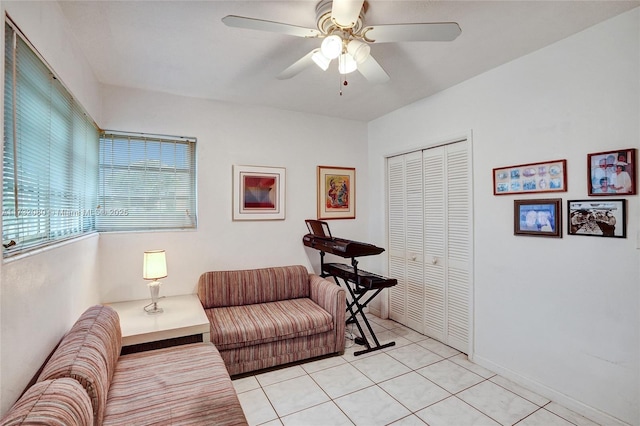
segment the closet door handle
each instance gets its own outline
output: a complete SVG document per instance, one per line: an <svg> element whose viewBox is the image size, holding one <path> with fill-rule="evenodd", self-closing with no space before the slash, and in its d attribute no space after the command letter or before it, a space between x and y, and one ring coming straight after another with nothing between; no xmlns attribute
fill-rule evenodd
<svg viewBox="0 0 640 426"><path fill-rule="evenodd" d="M435 265L439 262L438 261L437 257L434 256L432 259L432 264Z"/></svg>
<svg viewBox="0 0 640 426"><path fill-rule="evenodd" d="M416 261L417 257L417 255L413 254L410 256L410 260L412 261Z"/></svg>

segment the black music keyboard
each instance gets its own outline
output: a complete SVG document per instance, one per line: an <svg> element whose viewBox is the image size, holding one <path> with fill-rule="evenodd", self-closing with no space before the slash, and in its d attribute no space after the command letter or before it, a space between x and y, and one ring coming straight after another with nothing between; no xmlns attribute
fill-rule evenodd
<svg viewBox="0 0 640 426"><path fill-rule="evenodd" d="M382 253L384 249L371 244L359 242L351 240L336 238L330 238L318 237L311 234L308 234L303 237L303 243L304 245L317 250L347 258L358 257L362 256L375 255Z"/></svg>
<svg viewBox="0 0 640 426"><path fill-rule="evenodd" d="M305 220L309 233L303 237L303 244L313 249L347 258L351 258L363 256L376 255L382 253L384 249L375 245L352 240L332 237L328 224L323 221L309 219Z"/></svg>
<svg viewBox="0 0 640 426"><path fill-rule="evenodd" d="M356 274L354 267L345 264L335 263L323 264L323 270L322 272L328 275L335 276L356 284L356 292L378 289L395 286L398 283L396 279L389 278L358 269Z"/></svg>

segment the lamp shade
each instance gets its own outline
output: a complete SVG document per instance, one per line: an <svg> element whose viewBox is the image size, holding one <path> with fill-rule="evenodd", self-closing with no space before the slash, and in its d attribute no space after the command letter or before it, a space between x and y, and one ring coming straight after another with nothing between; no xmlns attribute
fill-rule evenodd
<svg viewBox="0 0 640 426"><path fill-rule="evenodd" d="M342 39L337 35L330 35L323 40L321 44L321 50L323 55L330 60L338 57L342 51Z"/></svg>
<svg viewBox="0 0 640 426"><path fill-rule="evenodd" d="M167 277L166 255L164 250L144 251L143 270L143 279L152 280L158 280L156 279Z"/></svg>

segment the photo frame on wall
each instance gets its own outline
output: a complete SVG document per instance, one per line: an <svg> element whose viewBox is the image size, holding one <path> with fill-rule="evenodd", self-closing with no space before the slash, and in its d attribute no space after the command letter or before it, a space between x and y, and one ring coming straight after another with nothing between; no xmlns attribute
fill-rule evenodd
<svg viewBox="0 0 640 426"><path fill-rule="evenodd" d="M248 220L285 220L285 213L286 168L277 167L249 166L233 165L233 221Z"/></svg>
<svg viewBox="0 0 640 426"><path fill-rule="evenodd" d="M562 199L557 199L540 199L514 200L514 235L523 235L549 237L562 238Z"/></svg>
<svg viewBox="0 0 640 426"><path fill-rule="evenodd" d="M355 175L355 168L322 166L317 166L317 215L319 220L342 219L355 219L356 210Z"/></svg>
<svg viewBox="0 0 640 426"><path fill-rule="evenodd" d="M587 154L587 179L588 195L592 196L633 195L637 194L636 174L637 176L636 157L637 149L621 149L619 150Z"/></svg>
<svg viewBox="0 0 640 426"><path fill-rule="evenodd" d="M626 199L620 199L592 200L568 200L567 202L569 235L578 235L604 237L626 238Z"/></svg>
<svg viewBox="0 0 640 426"><path fill-rule="evenodd" d="M537 163L532 163L493 169L493 186L494 195L500 195L530 193L553 192L562 192L567 190L566 159Z"/></svg>

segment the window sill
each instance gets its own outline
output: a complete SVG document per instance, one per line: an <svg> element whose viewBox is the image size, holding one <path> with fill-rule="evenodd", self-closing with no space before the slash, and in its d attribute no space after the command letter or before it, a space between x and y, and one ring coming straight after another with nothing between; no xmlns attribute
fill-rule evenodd
<svg viewBox="0 0 640 426"><path fill-rule="evenodd" d="M49 245L13 255L4 258L3 263L5 264L17 261L33 256L37 255L44 252L62 247L71 244L92 238L99 238L99 232L93 232L91 233L85 234L78 237L71 238L63 241L53 243Z"/></svg>

